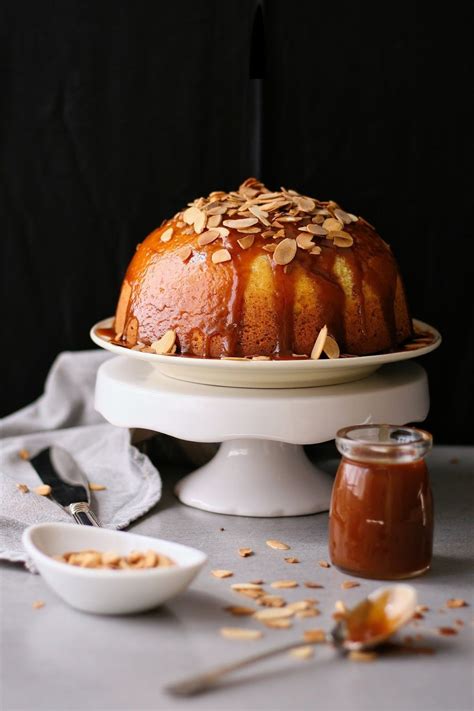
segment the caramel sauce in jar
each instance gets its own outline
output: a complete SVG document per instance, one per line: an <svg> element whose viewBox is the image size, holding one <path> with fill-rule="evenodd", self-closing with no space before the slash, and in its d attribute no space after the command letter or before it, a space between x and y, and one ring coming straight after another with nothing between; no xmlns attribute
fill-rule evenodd
<svg viewBox="0 0 474 711"><path fill-rule="evenodd" d="M433 530L433 504L428 472L424 457L431 447L432 439L429 433L413 428L384 425L363 425L339 430L335 443L342 455L332 493L329 524L329 545L331 560L337 567L353 575L377 579L402 579L422 574L431 566Z"/></svg>

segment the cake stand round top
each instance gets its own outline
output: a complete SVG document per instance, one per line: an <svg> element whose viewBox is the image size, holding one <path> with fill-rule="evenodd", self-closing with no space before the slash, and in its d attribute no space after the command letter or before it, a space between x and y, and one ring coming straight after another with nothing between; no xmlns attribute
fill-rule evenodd
<svg viewBox="0 0 474 711"><path fill-rule="evenodd" d="M111 359L102 364L98 371L95 400L96 409L111 423L118 426L147 429L198 442L220 442L244 437L300 444L312 444L333 439L337 430L344 426L365 422L385 422L395 424L422 421L427 415L429 407L428 383L424 368L413 362L403 362L385 366L365 379L339 385L289 389L231 388L196 384L167 377L145 362L120 356Z"/></svg>

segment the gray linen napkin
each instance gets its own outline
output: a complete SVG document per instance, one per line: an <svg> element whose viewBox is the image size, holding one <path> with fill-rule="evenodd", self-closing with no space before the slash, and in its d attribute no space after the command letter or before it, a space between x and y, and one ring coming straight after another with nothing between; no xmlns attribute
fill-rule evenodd
<svg viewBox="0 0 474 711"><path fill-rule="evenodd" d="M21 536L24 528L34 523L56 521L72 522L72 518L53 502L32 492L21 494L16 483L25 483L31 488L42 483L29 462L19 457L20 450L26 450L32 458L45 447L56 444L69 451L84 471L89 481L107 486L105 490L91 493L92 506L104 526L117 529L123 528L153 507L161 498L161 478L150 460L130 444L130 430L108 425L92 406L96 373L100 364L111 356L101 351L62 352L54 362L46 380L44 393L37 401L0 421L2 440L0 451L0 559L25 562L29 570L33 569L21 544Z"/></svg>

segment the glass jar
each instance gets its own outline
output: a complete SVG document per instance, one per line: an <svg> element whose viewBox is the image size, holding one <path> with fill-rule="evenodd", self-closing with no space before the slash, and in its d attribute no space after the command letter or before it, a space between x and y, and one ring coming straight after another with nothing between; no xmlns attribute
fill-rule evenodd
<svg viewBox="0 0 474 711"><path fill-rule="evenodd" d="M344 571L356 576L379 579L399 579L417 576L429 569L432 556L433 524L433 504L428 472L424 458L432 447L432 436L427 432L416 428L369 424L349 427L339 430L336 437L336 446L342 455L332 492L329 525L329 548L332 563Z"/></svg>

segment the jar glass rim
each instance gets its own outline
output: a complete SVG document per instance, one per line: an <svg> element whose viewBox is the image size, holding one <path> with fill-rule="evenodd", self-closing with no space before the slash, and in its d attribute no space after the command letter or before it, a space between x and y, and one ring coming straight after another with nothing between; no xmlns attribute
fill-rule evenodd
<svg viewBox="0 0 474 711"><path fill-rule="evenodd" d="M342 455L359 461L376 460L387 463L396 462L405 463L423 458L430 451L432 444L432 435L425 430L414 427L385 424L370 423L350 426L338 430L336 437L336 447Z"/></svg>

